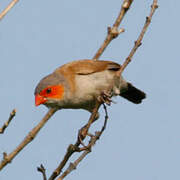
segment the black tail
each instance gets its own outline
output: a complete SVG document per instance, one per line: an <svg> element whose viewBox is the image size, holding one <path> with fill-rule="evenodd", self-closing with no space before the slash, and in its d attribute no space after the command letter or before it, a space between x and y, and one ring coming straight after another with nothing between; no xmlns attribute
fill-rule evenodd
<svg viewBox="0 0 180 180"><path fill-rule="evenodd" d="M121 96L134 103L137 104L141 103L142 101L146 96L146 94L142 91L133 86L131 83L128 83L128 87L127 90L121 93L120 92L120 96Z"/></svg>

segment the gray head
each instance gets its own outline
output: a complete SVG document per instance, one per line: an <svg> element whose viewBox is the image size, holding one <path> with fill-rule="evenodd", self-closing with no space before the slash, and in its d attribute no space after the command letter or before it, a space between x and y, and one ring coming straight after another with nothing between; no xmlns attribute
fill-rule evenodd
<svg viewBox="0 0 180 180"><path fill-rule="evenodd" d="M62 75L55 72L52 72L54 73L48 75L41 80L36 87L34 93L35 95L38 94L44 89L49 86L51 86L61 84L65 84L65 80L63 76Z"/></svg>

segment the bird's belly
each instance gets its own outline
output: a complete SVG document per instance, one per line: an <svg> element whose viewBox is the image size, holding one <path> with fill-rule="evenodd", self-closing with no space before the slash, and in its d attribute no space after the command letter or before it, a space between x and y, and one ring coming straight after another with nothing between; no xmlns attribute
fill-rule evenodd
<svg viewBox="0 0 180 180"><path fill-rule="evenodd" d="M80 75L76 76L76 80L75 78L76 84L76 90L75 97L76 97L83 100L82 101L86 100L87 101L91 101L98 97L103 91L105 91L110 90L113 86L114 80L112 74L107 71L108 72L104 71L102 72L94 73L86 75Z"/></svg>

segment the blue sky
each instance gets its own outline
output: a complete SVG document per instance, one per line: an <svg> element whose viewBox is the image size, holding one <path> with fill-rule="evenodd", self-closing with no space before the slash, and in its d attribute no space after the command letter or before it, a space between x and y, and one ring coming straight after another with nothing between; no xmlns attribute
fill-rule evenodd
<svg viewBox="0 0 180 180"><path fill-rule="evenodd" d="M138 87L145 91L148 97L141 105L134 105L121 98L114 99L118 103L108 107L109 117L108 126L101 139L96 144L91 153L81 162L76 171L69 175L66 179L98 179L149 180L180 180L179 170L180 164L180 133L179 108L180 104L178 92L180 92L179 73L179 37L180 27L178 22L180 1L164 1L160 0L158 9L153 17L152 23L147 32L141 46L124 72L124 77ZM0 53L1 60L0 83L1 115L0 126L8 117L13 108L17 108L17 114L13 121L4 134L0 136L0 158L5 150L9 154L41 119L47 110L44 106L34 107L34 89L41 78L50 73L59 66L73 60L88 58L92 58L106 36L106 27L112 25L119 12L122 1L117 0L109 1L96 0L86 1L81 0L71 1L60 0L48 1L39 0L21 1L14 7L0 23ZM4 168L0 175L0 180L21 179L31 180L36 179L42 179L41 174L36 171L36 167L43 163L47 170L48 176L54 170L64 154L68 145L76 140L78 129L86 123L90 113L80 110L63 110L56 113L48 122L38 135L12 162ZM115 61L122 64L135 42L153 1L134 1L130 10L123 21L121 27L125 28L125 33L122 34L110 44L100 59ZM91 130L93 132L102 125L104 113L101 109L101 117ZM11 0L1 0L0 6L1 11Z"/></svg>

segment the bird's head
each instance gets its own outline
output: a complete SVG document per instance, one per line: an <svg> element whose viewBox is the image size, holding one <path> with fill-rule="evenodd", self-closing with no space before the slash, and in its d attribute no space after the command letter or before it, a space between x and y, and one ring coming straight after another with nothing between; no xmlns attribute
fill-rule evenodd
<svg viewBox="0 0 180 180"><path fill-rule="evenodd" d="M58 101L61 101L59 100L63 99L64 93L64 78L58 74L56 73L52 73L41 80L37 86L35 90L35 105L38 106L41 104L43 104L47 106L56 106Z"/></svg>

